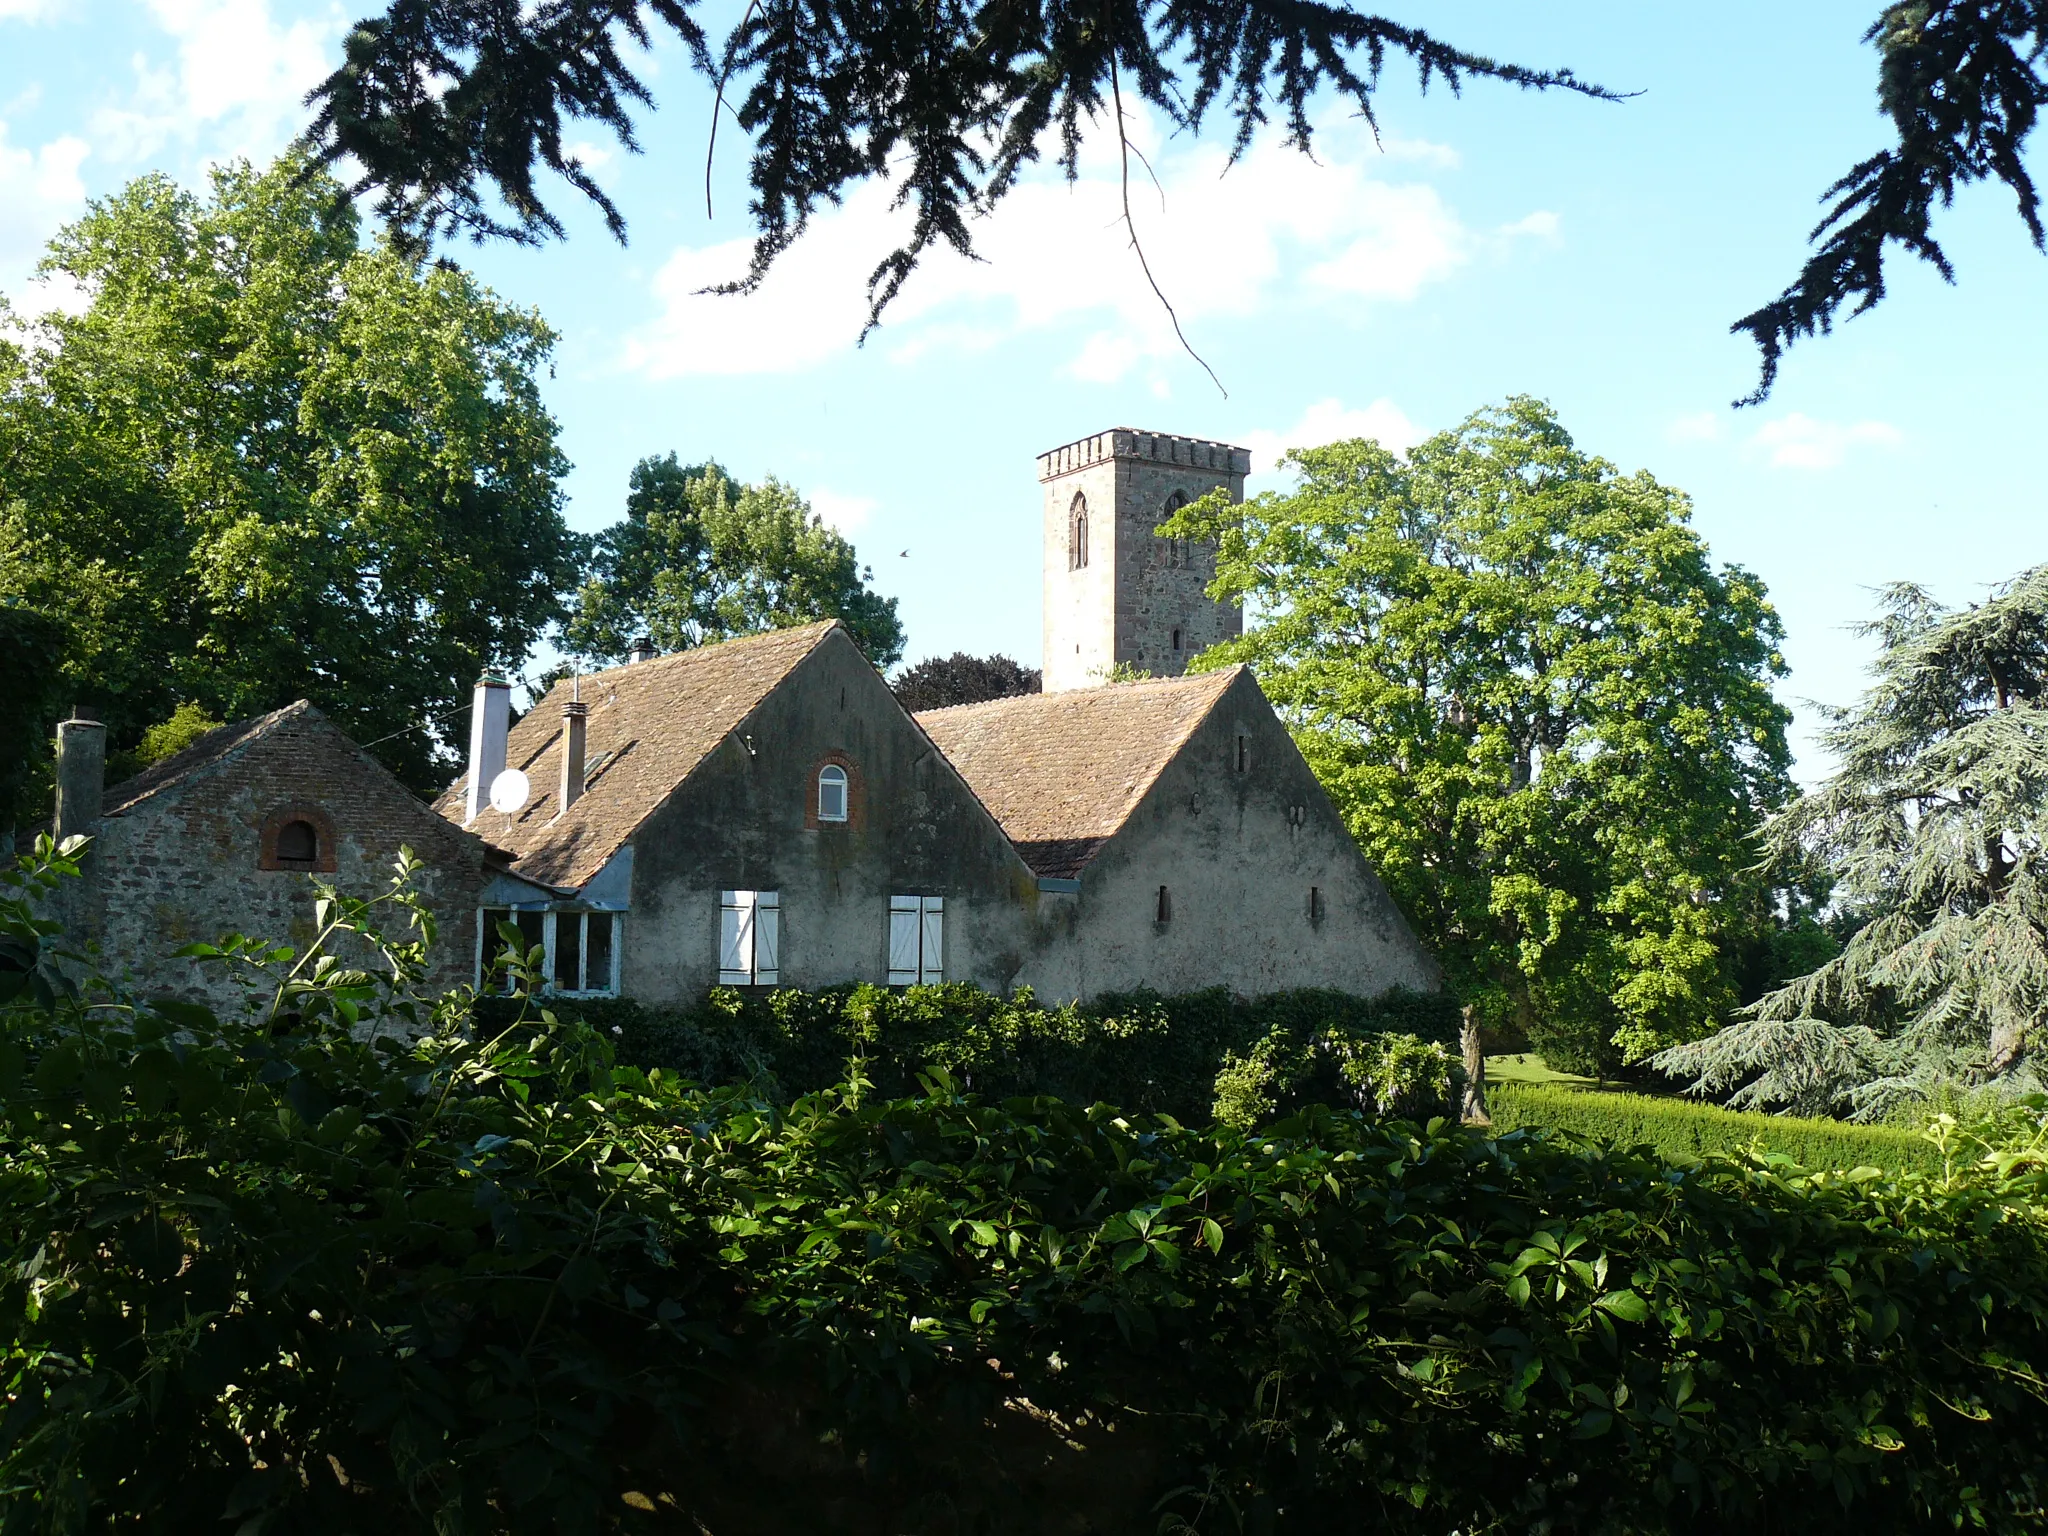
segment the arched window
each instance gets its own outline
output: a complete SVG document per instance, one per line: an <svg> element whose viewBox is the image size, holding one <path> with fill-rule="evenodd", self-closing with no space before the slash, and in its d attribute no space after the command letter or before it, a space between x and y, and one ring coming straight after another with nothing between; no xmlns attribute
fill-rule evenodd
<svg viewBox="0 0 2048 1536"><path fill-rule="evenodd" d="M278 830L276 844L276 858L282 864L316 864L319 859L319 842L317 830L310 822L301 818L285 822Z"/></svg>
<svg viewBox="0 0 2048 1536"><path fill-rule="evenodd" d="M819 770L817 777L817 817L820 822L844 822L848 820L849 782L846 770L837 764L827 764Z"/></svg>
<svg viewBox="0 0 2048 1536"><path fill-rule="evenodd" d="M1085 495L1077 492L1070 505L1070 570L1084 569L1088 563L1088 512Z"/></svg>
<svg viewBox="0 0 2048 1536"><path fill-rule="evenodd" d="M1188 540L1176 537L1170 537L1163 540L1158 551L1159 562L1167 568L1186 568L1188 564ZM1162 515L1162 522L1169 519L1188 504L1189 499L1184 492L1176 490L1167 498Z"/></svg>

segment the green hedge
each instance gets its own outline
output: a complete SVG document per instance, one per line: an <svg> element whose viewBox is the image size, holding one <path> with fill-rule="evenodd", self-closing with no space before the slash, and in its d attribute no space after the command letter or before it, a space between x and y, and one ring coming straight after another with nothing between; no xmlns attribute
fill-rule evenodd
<svg viewBox="0 0 2048 1536"><path fill-rule="evenodd" d="M1685 1100L1527 1083L1494 1083L1488 1088L1488 1104L1497 1132L1534 1128L1567 1132L1618 1147L1647 1146L1674 1163L1693 1163L1712 1153L1743 1155L1753 1150L1784 1155L1803 1168L1840 1170L1862 1167L1941 1174L1943 1161L1934 1146L1914 1130L1738 1112Z"/></svg>
<svg viewBox="0 0 2048 1536"><path fill-rule="evenodd" d="M1396 989L1370 999L1330 990L1296 990L1245 1000L1219 988L1172 996L1146 992L1104 996L1087 1005L1043 1005L1026 989L1006 998L963 982L893 991L871 985L750 993L720 988L694 1007L650 1008L625 1000L562 1000L551 1005L560 1015L585 1021L612 1039L621 1061L705 1084L746 1084L782 1104L859 1074L885 1097L917 1092L920 1076L939 1069L964 1089L993 1100L1045 1094L1078 1103L1107 1102L1192 1123L1209 1121L1224 1068L1251 1059L1282 1064L1266 1105L1275 1112L1313 1101L1348 1103L1356 1100L1333 1053L1313 1048L1318 1039L1409 1035L1456 1052L1460 1019L1456 1001L1447 995Z"/></svg>

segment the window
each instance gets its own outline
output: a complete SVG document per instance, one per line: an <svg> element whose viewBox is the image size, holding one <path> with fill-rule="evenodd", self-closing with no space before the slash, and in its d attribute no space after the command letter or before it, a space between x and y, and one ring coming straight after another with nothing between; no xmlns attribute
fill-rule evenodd
<svg viewBox="0 0 2048 1536"><path fill-rule="evenodd" d="M772 891L727 891L721 892L719 984L724 985L779 986L779 893Z"/></svg>
<svg viewBox="0 0 2048 1536"><path fill-rule="evenodd" d="M1163 925L1171 922L1172 906L1169 888L1162 884L1158 889L1157 896L1156 922Z"/></svg>
<svg viewBox="0 0 2048 1536"><path fill-rule="evenodd" d="M844 822L848 820L849 791L847 771L837 764L828 764L820 769L817 776L817 817L820 822Z"/></svg>
<svg viewBox="0 0 2048 1536"><path fill-rule="evenodd" d="M506 960L507 950L516 947L520 962L526 964L535 949L540 949L539 972L543 987L549 972L548 912L538 909L484 908L479 911L479 985L485 991L508 992L513 990L515 979ZM508 923L517 930L516 946L499 929Z"/></svg>
<svg viewBox="0 0 2048 1536"><path fill-rule="evenodd" d="M1077 493L1070 504L1070 535L1069 562L1070 570L1078 570L1086 567L1088 563L1088 528L1087 505L1084 494Z"/></svg>
<svg viewBox="0 0 2048 1536"><path fill-rule="evenodd" d="M1239 732L1235 739L1235 772L1246 773L1249 767L1249 739L1247 733Z"/></svg>
<svg viewBox="0 0 2048 1536"><path fill-rule="evenodd" d="M279 829L276 846L276 857L281 864L316 864L319 856L318 834L310 822L296 819L287 822Z"/></svg>
<svg viewBox="0 0 2048 1536"><path fill-rule="evenodd" d="M1323 894L1319 886L1311 886L1309 891L1308 916L1312 926L1320 927L1325 917L1325 907Z"/></svg>
<svg viewBox="0 0 2048 1536"><path fill-rule="evenodd" d="M1178 654L1182 649L1182 630L1176 627L1171 630L1171 649Z"/></svg>
<svg viewBox="0 0 2048 1536"><path fill-rule="evenodd" d="M892 985L936 984L944 980L943 959L944 899L937 896L891 895L889 906L888 956L888 982Z"/></svg>
<svg viewBox="0 0 2048 1536"><path fill-rule="evenodd" d="M615 993L618 916L608 912L559 911L553 914L555 934L552 967L554 991L593 994Z"/></svg>

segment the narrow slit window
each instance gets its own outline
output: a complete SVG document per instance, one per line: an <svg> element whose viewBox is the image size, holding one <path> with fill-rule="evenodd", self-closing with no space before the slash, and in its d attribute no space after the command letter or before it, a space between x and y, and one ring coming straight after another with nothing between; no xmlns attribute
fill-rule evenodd
<svg viewBox="0 0 2048 1536"><path fill-rule="evenodd" d="M1182 649L1182 631L1179 627L1171 630L1171 649L1178 654Z"/></svg>
<svg viewBox="0 0 2048 1536"><path fill-rule="evenodd" d="M1246 773L1249 767L1249 737L1240 731L1235 738L1235 772Z"/></svg>
<svg viewBox="0 0 2048 1536"><path fill-rule="evenodd" d="M1172 902L1168 886L1161 885L1157 891L1156 921L1160 924L1170 923L1172 915Z"/></svg>
<svg viewBox="0 0 2048 1536"><path fill-rule="evenodd" d="M1324 920L1325 915L1324 896L1319 886L1311 886L1309 891L1308 914L1312 926L1320 926Z"/></svg>
<svg viewBox="0 0 2048 1536"><path fill-rule="evenodd" d="M779 986L779 892L729 890L721 892L719 984L733 986Z"/></svg>
<svg viewBox="0 0 2048 1536"><path fill-rule="evenodd" d="M933 985L944 981L944 898L937 896L909 894L889 897L887 966L889 985Z"/></svg>
<svg viewBox="0 0 2048 1536"><path fill-rule="evenodd" d="M842 823L848 821L849 791L849 778L845 768L835 764L828 764L819 770L817 781L817 817L820 822Z"/></svg>

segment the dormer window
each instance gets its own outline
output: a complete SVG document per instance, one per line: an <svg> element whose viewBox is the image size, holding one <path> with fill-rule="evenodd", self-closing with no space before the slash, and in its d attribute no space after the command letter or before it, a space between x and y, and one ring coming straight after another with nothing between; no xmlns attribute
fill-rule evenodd
<svg viewBox="0 0 2048 1536"><path fill-rule="evenodd" d="M816 813L819 822L845 823L849 818L849 782L846 770L837 764L827 764L818 771Z"/></svg>

